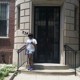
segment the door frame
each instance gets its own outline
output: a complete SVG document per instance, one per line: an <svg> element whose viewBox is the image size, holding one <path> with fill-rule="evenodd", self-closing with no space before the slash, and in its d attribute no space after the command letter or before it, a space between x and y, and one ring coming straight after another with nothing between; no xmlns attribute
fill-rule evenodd
<svg viewBox="0 0 80 80"><path fill-rule="evenodd" d="M57 7L58 6L60 6L60 57L59 55L60 64L65 64L65 57L64 44L64 33L65 19L65 4L59 4L61 5L56 4ZM31 1L30 2L30 16L31 14L30 19L30 31L28 31L34 33L34 6L55 6L56 5L53 4L45 4L39 3L35 3Z"/></svg>

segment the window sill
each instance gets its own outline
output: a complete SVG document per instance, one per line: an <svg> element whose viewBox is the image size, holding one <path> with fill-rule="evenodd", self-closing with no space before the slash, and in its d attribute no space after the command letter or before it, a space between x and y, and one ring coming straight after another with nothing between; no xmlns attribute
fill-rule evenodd
<svg viewBox="0 0 80 80"><path fill-rule="evenodd" d="M9 37L0 37L0 39L9 39Z"/></svg>

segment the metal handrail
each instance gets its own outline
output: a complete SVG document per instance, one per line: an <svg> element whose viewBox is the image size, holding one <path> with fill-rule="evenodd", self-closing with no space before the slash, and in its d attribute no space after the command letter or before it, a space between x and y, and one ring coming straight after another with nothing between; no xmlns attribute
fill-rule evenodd
<svg viewBox="0 0 80 80"><path fill-rule="evenodd" d="M25 49L26 45L25 45L16 51L18 52L16 53L19 53Z"/></svg>
<svg viewBox="0 0 80 80"><path fill-rule="evenodd" d="M24 46L17 50L18 56L18 58L17 70L26 62L28 62L28 59L25 60L27 61L24 61L20 66L19 61L20 58L19 57L20 57L19 54L23 51L25 50L26 46L25 44ZM22 31L22 35L23 34L28 36L28 32L24 31Z"/></svg>
<svg viewBox="0 0 80 80"><path fill-rule="evenodd" d="M67 55L66 51L71 51L74 55L75 53L75 77L76 75L76 57L77 51L70 47L71 46L65 45L64 44L65 52L65 66L66 64L66 53Z"/></svg>
<svg viewBox="0 0 80 80"><path fill-rule="evenodd" d="M19 68L26 62L27 62L27 59L20 64L19 61L20 57L19 53L20 55L22 51L22 55L23 54L22 50L23 52L26 48L26 45L24 45L24 46L17 50L18 55L18 59L17 70L17 72ZM24 52L24 54L25 54L25 53Z"/></svg>

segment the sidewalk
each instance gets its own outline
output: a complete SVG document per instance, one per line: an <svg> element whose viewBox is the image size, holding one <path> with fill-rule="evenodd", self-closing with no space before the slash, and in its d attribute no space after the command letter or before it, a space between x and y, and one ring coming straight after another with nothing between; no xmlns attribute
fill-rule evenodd
<svg viewBox="0 0 80 80"><path fill-rule="evenodd" d="M80 77L73 75L69 75L65 76L61 75L46 75L42 74L44 75L34 74L28 74L20 73L22 74L18 74L13 80L80 80Z"/></svg>

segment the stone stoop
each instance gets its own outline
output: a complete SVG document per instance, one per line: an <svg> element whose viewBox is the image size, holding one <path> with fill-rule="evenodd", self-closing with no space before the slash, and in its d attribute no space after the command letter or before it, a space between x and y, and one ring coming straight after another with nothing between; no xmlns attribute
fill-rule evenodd
<svg viewBox="0 0 80 80"><path fill-rule="evenodd" d="M59 70L68 69L70 68L66 65L61 64L57 64L45 63L35 63L34 65L35 69L41 69L54 70ZM28 68L28 65L26 65L26 68Z"/></svg>
<svg viewBox="0 0 80 80"><path fill-rule="evenodd" d="M40 63L36 63L35 65L34 63L35 70L31 71L27 70L28 66L24 67L20 67L19 69L19 73L33 74L43 74L43 75L45 74L48 75L46 74L51 75L74 75L75 74L75 70L74 69L70 69L67 65L59 64L54 64L42 63L44 64ZM26 67L27 67L27 68L26 69Z"/></svg>

